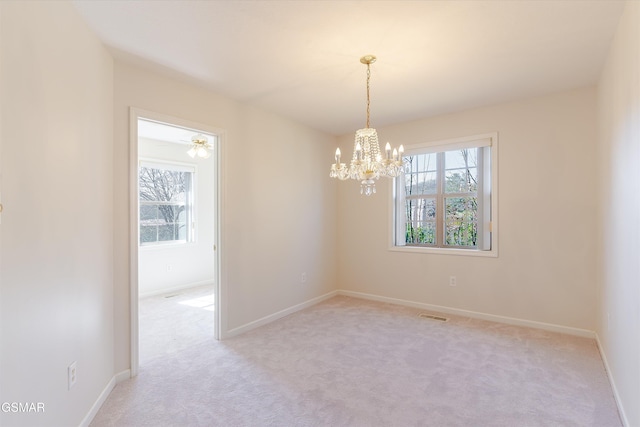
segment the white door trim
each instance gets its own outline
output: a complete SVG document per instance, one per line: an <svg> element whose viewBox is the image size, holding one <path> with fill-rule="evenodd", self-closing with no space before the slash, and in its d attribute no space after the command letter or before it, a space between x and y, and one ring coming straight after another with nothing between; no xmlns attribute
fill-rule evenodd
<svg viewBox="0 0 640 427"><path fill-rule="evenodd" d="M217 144L214 148L213 154L216 166L215 203L216 220L215 227L215 254L214 258L215 268L215 339L222 339L227 326L226 304L224 302L227 294L226 289L226 272L224 251L225 247L224 220L225 195L223 182L225 163L224 159L226 136L226 132L222 129L134 107L130 107L130 133L129 137L130 157L129 168L130 218L129 222L130 228L130 322L131 377L138 375L139 364L139 345L138 300L139 296L138 269L139 248L138 243L138 162L138 118L148 119L176 126L217 135Z"/></svg>

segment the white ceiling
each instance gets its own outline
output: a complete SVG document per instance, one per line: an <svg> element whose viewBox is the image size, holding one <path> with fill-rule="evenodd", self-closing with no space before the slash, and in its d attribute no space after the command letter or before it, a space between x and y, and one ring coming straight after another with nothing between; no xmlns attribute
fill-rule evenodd
<svg viewBox="0 0 640 427"><path fill-rule="evenodd" d="M193 137L197 135L202 139L202 138L206 139L209 144L213 144L215 140L213 136L200 131L196 131L189 129L166 124L159 122L142 119L138 119L138 136L144 138L160 141L174 143L190 145Z"/></svg>
<svg viewBox="0 0 640 427"><path fill-rule="evenodd" d="M364 54L375 54L379 60L372 66L371 89L371 127L377 127L480 106L595 84L599 75L624 5L620 0L391 1L170 1L75 0L75 5L90 26L118 58L177 74L235 99L257 105L331 134L340 135L364 126L366 114L366 67L358 61Z"/></svg>

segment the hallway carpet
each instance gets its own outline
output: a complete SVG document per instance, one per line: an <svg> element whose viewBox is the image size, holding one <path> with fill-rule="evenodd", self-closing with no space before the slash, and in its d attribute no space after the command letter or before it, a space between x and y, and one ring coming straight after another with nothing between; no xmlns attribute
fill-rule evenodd
<svg viewBox="0 0 640 427"><path fill-rule="evenodd" d="M163 346L168 350L145 358L138 377L118 384L93 421L92 426L457 426L463 427L480 426L569 426L617 427L621 425L610 386L594 340L533 329L452 316L447 323L418 317L419 310L399 306L339 296L237 337L220 342L215 341L210 333L186 333L189 342ZM157 340L176 340L175 330L153 333ZM213 312L190 306L192 311L210 319ZM196 325L201 332L210 329Z"/></svg>

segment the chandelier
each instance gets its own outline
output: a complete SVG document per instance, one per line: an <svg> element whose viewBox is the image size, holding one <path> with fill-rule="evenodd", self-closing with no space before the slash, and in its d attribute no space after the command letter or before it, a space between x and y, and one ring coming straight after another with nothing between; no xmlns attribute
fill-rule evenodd
<svg viewBox="0 0 640 427"><path fill-rule="evenodd" d="M366 128L356 130L353 155L349 168L345 163L341 163L341 153L339 148L336 149L335 158L335 163L331 165L330 177L342 180L353 179L361 181L361 194L368 195L376 193L375 182L380 176L395 178L404 172L403 157L404 148L401 144L399 148L391 150L390 144L386 142L384 160L380 151L377 133L376 129L370 127L370 64L376 61L376 56L368 55L361 58L360 62L367 66L366 94L367 92Z"/></svg>
<svg viewBox="0 0 640 427"><path fill-rule="evenodd" d="M198 157L206 159L210 157L211 153L210 150L211 146L208 142L207 137L201 134L197 134L191 138L192 146L187 152L188 155L193 158Z"/></svg>

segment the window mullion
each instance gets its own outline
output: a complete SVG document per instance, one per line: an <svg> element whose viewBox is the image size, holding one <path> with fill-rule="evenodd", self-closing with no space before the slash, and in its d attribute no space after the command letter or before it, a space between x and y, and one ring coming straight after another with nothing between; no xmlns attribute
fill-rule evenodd
<svg viewBox="0 0 640 427"><path fill-rule="evenodd" d="M479 205L479 212L481 210L482 224L478 223L478 234L482 233L482 245L478 244L478 248L482 250L492 250L492 232L491 228L492 220L492 192L491 171L492 166L491 147L484 147L480 150L479 161L482 166L482 170L478 174L482 184L482 192L478 192L478 199L483 201Z"/></svg>
<svg viewBox="0 0 640 427"><path fill-rule="evenodd" d="M469 197L477 197L478 192L466 192L454 193L450 192L445 195L449 198Z"/></svg>
<svg viewBox="0 0 640 427"><path fill-rule="evenodd" d="M437 168L436 191L436 247L444 247L446 229L444 208L445 210L444 197L445 173L445 161L444 152L437 153Z"/></svg>
<svg viewBox="0 0 640 427"><path fill-rule="evenodd" d="M485 230L484 223L485 225L484 204L484 192L485 194L484 185L484 148L477 148L478 153L477 156L477 194L476 198L477 208L477 236L476 247L482 250L485 249Z"/></svg>
<svg viewBox="0 0 640 427"><path fill-rule="evenodd" d="M395 220L396 226L394 238L394 244L398 246L406 246L406 231L407 227L406 222L406 200L408 197L406 194L406 184L405 175L402 174L395 179L396 187L396 204L395 208L396 222Z"/></svg>

